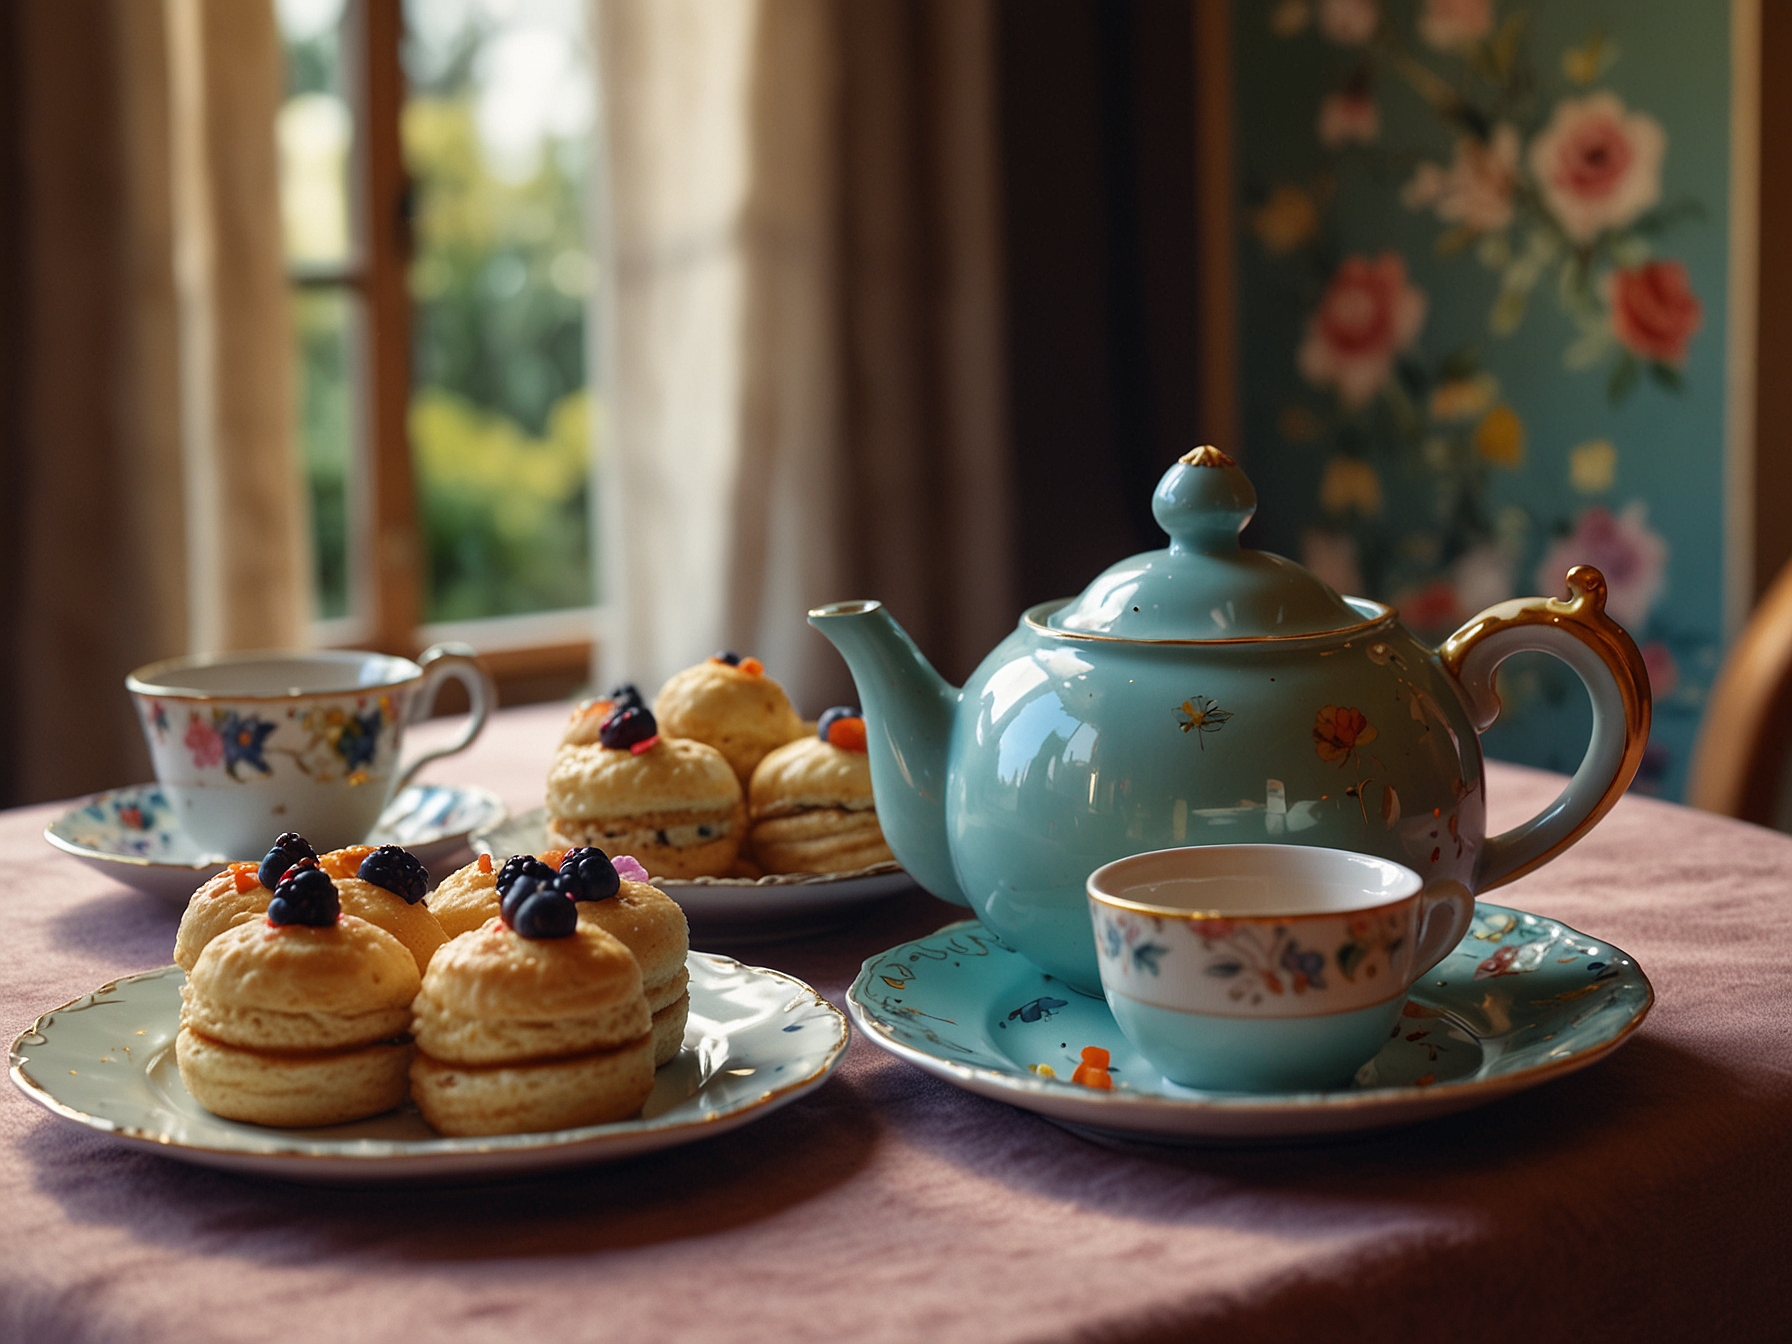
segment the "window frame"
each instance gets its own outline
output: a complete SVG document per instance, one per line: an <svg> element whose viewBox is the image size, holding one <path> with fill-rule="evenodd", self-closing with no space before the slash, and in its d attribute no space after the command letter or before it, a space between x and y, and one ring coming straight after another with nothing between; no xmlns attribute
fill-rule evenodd
<svg viewBox="0 0 1792 1344"><path fill-rule="evenodd" d="M341 72L354 126L349 166L350 256L341 264L289 266L288 279L292 292L341 292L356 300L348 353L356 411L351 454L347 557L349 615L312 621L313 642L324 647L360 647L410 657L431 643L454 641L473 645L498 684L500 702L512 704L566 698L593 678L599 606L436 624L423 624L423 551L408 425L412 386L411 347L413 328L408 276L413 256L413 186L404 161L402 126L405 97L403 0L347 0L341 21Z"/></svg>

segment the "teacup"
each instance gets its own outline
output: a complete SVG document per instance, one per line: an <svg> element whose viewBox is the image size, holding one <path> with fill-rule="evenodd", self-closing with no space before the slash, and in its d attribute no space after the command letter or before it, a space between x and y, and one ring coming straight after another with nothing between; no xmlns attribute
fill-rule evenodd
<svg viewBox="0 0 1792 1344"><path fill-rule="evenodd" d="M413 660L360 651L260 652L170 659L140 667L125 679L140 717L156 776L189 838L225 859L260 858L278 833L297 830L321 850L360 843L372 829L393 795L427 762L463 750L478 736L496 699L495 688L468 648L437 645ZM400 765L403 727L429 713L441 684L452 677L467 686L471 720L456 741Z"/></svg>
<svg viewBox="0 0 1792 1344"><path fill-rule="evenodd" d="M1241 1092L1321 1090L1345 1086L1396 1030L1410 985L1451 951L1470 927L1474 900L1462 884L1442 881L1427 888L1416 872L1384 859L1335 849L1277 844L1251 844L1170 849L1136 855L1099 867L1086 881L1103 993L1124 1036L1173 1083L1205 1090Z"/></svg>

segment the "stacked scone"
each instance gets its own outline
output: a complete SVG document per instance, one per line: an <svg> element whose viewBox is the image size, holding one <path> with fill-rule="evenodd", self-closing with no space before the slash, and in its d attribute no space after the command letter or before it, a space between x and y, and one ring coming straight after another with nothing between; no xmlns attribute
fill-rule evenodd
<svg viewBox="0 0 1792 1344"><path fill-rule="evenodd" d="M688 1012L687 931L680 907L645 882L641 866L589 847L512 860L496 872L488 855L460 870L426 903L427 873L413 856L393 846L316 855L300 836L282 835L261 865L236 865L197 891L182 922L176 955L188 973L176 1053L181 1076L196 1101L227 1118L280 1126L328 1125L379 1114L411 1098L432 1127L451 1135L512 1133L606 1122L635 1114L652 1090L655 1068L678 1055Z"/></svg>
<svg viewBox="0 0 1792 1344"><path fill-rule="evenodd" d="M855 708L844 706L828 710L820 720L818 732L776 748L761 761L752 776L749 793L750 845L755 860L769 872L821 874L847 872L893 860L875 811L863 718Z"/></svg>

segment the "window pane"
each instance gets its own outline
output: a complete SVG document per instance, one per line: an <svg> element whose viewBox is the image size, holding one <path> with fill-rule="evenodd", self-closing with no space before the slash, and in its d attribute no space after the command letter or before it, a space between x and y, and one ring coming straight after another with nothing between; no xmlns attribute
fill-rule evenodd
<svg viewBox="0 0 1792 1344"><path fill-rule="evenodd" d="M349 290L332 287L297 291L293 296L301 458L308 486L312 518L316 615L323 620L345 616L351 613L351 490L356 422L354 361L359 315L359 298Z"/></svg>
<svg viewBox="0 0 1792 1344"><path fill-rule="evenodd" d="M340 266L349 260L352 248L348 185L354 126L343 84L341 24L345 0L277 0L277 14L285 46L288 94L280 110L277 129L281 176L281 201L288 262L301 267Z"/></svg>
<svg viewBox="0 0 1792 1344"><path fill-rule="evenodd" d="M585 303L593 279L582 216L594 92L579 0L427 0L407 5L405 154L415 184L414 365L410 426L422 529L429 559L423 610L431 622L584 606L593 600L587 491L592 403L585 381Z"/></svg>

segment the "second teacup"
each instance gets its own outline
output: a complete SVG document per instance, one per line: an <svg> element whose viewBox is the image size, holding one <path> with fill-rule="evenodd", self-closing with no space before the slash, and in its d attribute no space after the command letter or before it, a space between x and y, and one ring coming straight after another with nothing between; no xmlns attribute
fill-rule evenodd
<svg viewBox="0 0 1792 1344"><path fill-rule="evenodd" d="M1344 1087L1395 1030L1411 983L1450 952L1470 926L1474 900L1454 881L1426 887L1417 873L1391 861L1335 849L1264 844L1183 848L1140 854L1105 865L1089 876L1087 891L1103 991L1122 1033L1168 1080L1214 1091L1299 1091Z"/></svg>

